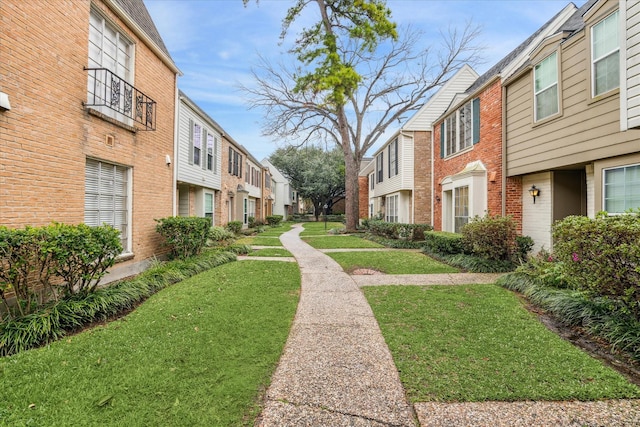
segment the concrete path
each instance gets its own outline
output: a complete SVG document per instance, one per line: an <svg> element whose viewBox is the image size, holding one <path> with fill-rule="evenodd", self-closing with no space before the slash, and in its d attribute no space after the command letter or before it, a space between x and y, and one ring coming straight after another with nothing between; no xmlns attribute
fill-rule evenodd
<svg viewBox="0 0 640 427"><path fill-rule="evenodd" d="M391 356L370 307L355 281L331 258L300 240L301 226L281 235L282 244L296 257L302 275L302 285L299 305L284 352L266 395L265 407L257 423L262 426L416 426L415 417L407 401Z"/></svg>

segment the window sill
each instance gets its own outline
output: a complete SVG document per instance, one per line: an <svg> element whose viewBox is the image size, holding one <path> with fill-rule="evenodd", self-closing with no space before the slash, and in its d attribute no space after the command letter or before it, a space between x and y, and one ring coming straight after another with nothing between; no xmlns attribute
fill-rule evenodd
<svg viewBox="0 0 640 427"><path fill-rule="evenodd" d="M91 115L98 117L116 126L120 127L133 133L137 133L137 129L133 126L128 125L111 117L110 117L99 111L93 108L89 107L85 107L87 112Z"/></svg>
<svg viewBox="0 0 640 427"><path fill-rule="evenodd" d="M472 151L474 147L472 144L471 146L459 151L449 155L445 156L443 160L449 160L459 156L468 152Z"/></svg>
<svg viewBox="0 0 640 427"><path fill-rule="evenodd" d="M563 116L562 112L559 112L552 115L539 120L533 122L532 127L533 128L535 128L546 124L562 117Z"/></svg>
<svg viewBox="0 0 640 427"><path fill-rule="evenodd" d="M603 100L620 94L620 89L616 88L609 91L594 97L589 97L588 102L587 100L587 105L590 105L599 102Z"/></svg>

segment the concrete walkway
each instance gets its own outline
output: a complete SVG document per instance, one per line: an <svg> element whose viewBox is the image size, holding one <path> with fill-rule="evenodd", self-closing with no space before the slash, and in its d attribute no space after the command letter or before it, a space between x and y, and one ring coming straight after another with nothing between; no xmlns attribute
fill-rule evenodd
<svg viewBox="0 0 640 427"><path fill-rule="evenodd" d="M407 401L391 356L370 307L355 281L331 258L300 240L301 227L297 226L292 230L283 234L281 240L285 248L293 254L299 264L302 276L300 302L284 352L266 395L265 407L256 425L266 426L416 426L415 417Z"/></svg>

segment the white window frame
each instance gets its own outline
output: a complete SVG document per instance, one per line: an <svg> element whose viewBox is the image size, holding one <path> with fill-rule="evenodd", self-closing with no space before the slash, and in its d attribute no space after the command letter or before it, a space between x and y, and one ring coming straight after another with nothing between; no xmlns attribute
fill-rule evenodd
<svg viewBox="0 0 640 427"><path fill-rule="evenodd" d="M203 152L202 147L202 137L203 129L202 125L194 121L193 126L193 144L192 148L193 150L192 154L193 164L200 167L202 160L202 156Z"/></svg>
<svg viewBox="0 0 640 427"><path fill-rule="evenodd" d="M555 51L546 57L534 67L534 77L533 81L534 89L534 113L535 121L539 121L555 115L559 113L559 87L558 82L559 78L558 69L558 53ZM540 115L539 106L540 105L539 99L554 89L555 86L555 110L549 112L544 115ZM538 76L543 77L546 71L545 67L550 67L553 66L555 73L555 80L552 81L544 86L538 87Z"/></svg>
<svg viewBox="0 0 640 427"><path fill-rule="evenodd" d="M370 190L374 190L375 188L375 172L369 175L369 188Z"/></svg>
<svg viewBox="0 0 640 427"><path fill-rule="evenodd" d="M206 159L205 166L206 164L206 169L216 174L216 160L215 156L217 149L217 138L211 133L207 133L206 136L207 141L206 142Z"/></svg>
<svg viewBox="0 0 640 427"><path fill-rule="evenodd" d="M398 175L399 171L398 165L399 165L398 159L399 155L398 146L398 138L396 138L388 145L389 167L389 178Z"/></svg>
<svg viewBox="0 0 640 427"><path fill-rule="evenodd" d="M121 232L120 238L123 248L123 254L131 253L132 191L132 176L130 167L119 165L87 157L85 165L85 200L84 223L90 226L100 226L107 223Z"/></svg>
<svg viewBox="0 0 640 427"><path fill-rule="evenodd" d="M134 87L135 43L125 34L109 19L102 14L98 9L91 7L90 12L89 27L88 68L106 68ZM95 74L89 73L87 84L87 90L88 94L92 93L94 87L106 86L110 87L110 83L105 73L96 72ZM107 116L129 125L133 125L133 119L105 106L95 106L96 109ZM120 96L120 103L124 104L125 96ZM101 98L96 98L102 102L110 102ZM99 77L103 80L96 82ZM107 89L107 95L111 91ZM119 108L123 110L123 104ZM114 46L113 50L108 48Z"/></svg>
<svg viewBox="0 0 640 427"><path fill-rule="evenodd" d="M616 10L591 27L591 83L592 97L596 97L611 91L620 87L619 74L619 67L617 73L614 73L618 80L616 85L604 89L600 92L596 92L596 84L597 80L596 65L601 62L608 59L613 55L617 55L618 58L616 62L620 68L619 58L620 52L619 10ZM608 28L612 28L616 33L618 42L615 48L602 53L597 58L595 51L596 38L595 33L598 28L611 23L611 19L615 21L613 25L609 25Z"/></svg>
<svg viewBox="0 0 640 427"><path fill-rule="evenodd" d="M607 213L611 215L615 215L624 214L628 209L633 208L640 208L640 201L637 206L628 206L627 203L629 202L628 197L629 192L626 187L627 185L626 180L624 181L622 191L624 194L623 196L624 210L612 212L607 209L607 201L614 198L612 197L608 198L608 190L612 184L607 184L607 175L608 173L621 170L626 174L627 169L636 168L640 168L640 163L636 164L633 164L603 169L602 176L602 204L603 208ZM640 194L640 192L632 192L632 194ZM637 184L640 185L640 179Z"/></svg>
<svg viewBox="0 0 640 427"><path fill-rule="evenodd" d="M461 228L469 222L470 216L470 188L467 184L463 186L455 187L453 193L454 233L460 233ZM462 196L466 196L464 200L467 202L463 205L459 205L459 201L464 199ZM462 219L465 221L460 221Z"/></svg>
<svg viewBox="0 0 640 427"><path fill-rule="evenodd" d="M478 98L473 98L467 102L451 114L444 119L444 143L443 145L444 153L443 157L447 157L469 149L473 146L474 124L473 126L474 108L473 101Z"/></svg>
<svg viewBox="0 0 640 427"><path fill-rule="evenodd" d="M381 151L376 157L376 183L382 183L384 180L384 151Z"/></svg>
<svg viewBox="0 0 640 427"><path fill-rule="evenodd" d="M399 220L399 194L391 195L385 197L385 221L388 222L397 223Z"/></svg>
<svg viewBox="0 0 640 427"><path fill-rule="evenodd" d="M214 193L208 192L204 192L203 215L206 218L211 218L211 225L214 225L215 202L215 197ZM209 205L208 201L209 197L211 202Z"/></svg>

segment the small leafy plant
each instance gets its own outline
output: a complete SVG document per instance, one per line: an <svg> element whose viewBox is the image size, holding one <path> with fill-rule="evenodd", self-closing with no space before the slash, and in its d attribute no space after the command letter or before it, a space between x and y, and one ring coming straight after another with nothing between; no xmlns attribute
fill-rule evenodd
<svg viewBox="0 0 640 427"><path fill-rule="evenodd" d="M157 224L156 231L164 237L171 251L170 255L174 258L181 259L186 259L191 256L197 255L201 252L207 241L211 224L210 218L196 217L168 217L156 220Z"/></svg>

